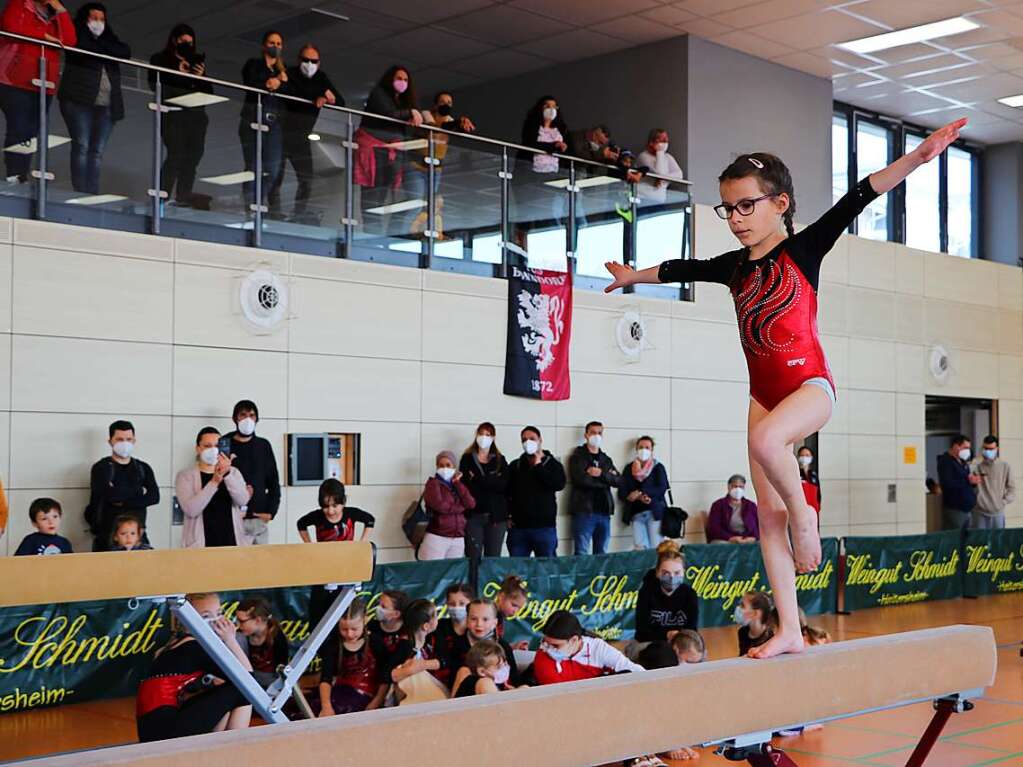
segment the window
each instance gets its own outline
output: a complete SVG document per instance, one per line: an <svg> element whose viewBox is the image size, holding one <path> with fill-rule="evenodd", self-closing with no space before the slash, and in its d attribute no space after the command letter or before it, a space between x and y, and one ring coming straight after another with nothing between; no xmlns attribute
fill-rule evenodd
<svg viewBox="0 0 1023 767"><path fill-rule="evenodd" d="M959 141L938 158L912 172L904 184L870 204L849 229L865 238L903 242L912 247L966 257L977 257L980 226L979 172L980 151ZM926 128L904 124L899 121L836 102L832 122L832 196L836 201L859 180L881 169L898 157L917 148L929 132Z"/></svg>
<svg viewBox="0 0 1023 767"><path fill-rule="evenodd" d="M936 160L917 169L907 178L905 196L906 220L906 243L910 247L937 252L941 250L940 181L940 163ZM906 153L914 150L923 140L922 136L906 134Z"/></svg>
<svg viewBox="0 0 1023 767"><path fill-rule="evenodd" d="M954 146L949 148L947 160L948 208L948 234L947 253L968 258L973 256L973 215L974 159L972 154Z"/></svg>
<svg viewBox="0 0 1023 767"><path fill-rule="evenodd" d="M884 168L890 163L891 149L893 137L890 129L873 123L857 120L856 141L856 153L857 175L861 178ZM860 236L877 240L890 240L889 195L882 195L872 202L857 219L857 232Z"/></svg>
<svg viewBox="0 0 1023 767"><path fill-rule="evenodd" d="M849 185L849 144L848 121L844 115L834 115L832 123L832 179L833 203L837 201L848 192Z"/></svg>

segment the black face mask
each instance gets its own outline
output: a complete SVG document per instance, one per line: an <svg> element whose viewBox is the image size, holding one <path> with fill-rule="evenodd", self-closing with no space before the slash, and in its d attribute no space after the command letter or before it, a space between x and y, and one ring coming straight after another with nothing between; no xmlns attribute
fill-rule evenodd
<svg viewBox="0 0 1023 767"><path fill-rule="evenodd" d="M184 58L190 57L194 50L194 43L188 42L180 42L176 44L176 53Z"/></svg>
<svg viewBox="0 0 1023 767"><path fill-rule="evenodd" d="M437 113L441 116L446 117L451 115L453 110L452 105L448 104L442 104L437 107Z"/></svg>

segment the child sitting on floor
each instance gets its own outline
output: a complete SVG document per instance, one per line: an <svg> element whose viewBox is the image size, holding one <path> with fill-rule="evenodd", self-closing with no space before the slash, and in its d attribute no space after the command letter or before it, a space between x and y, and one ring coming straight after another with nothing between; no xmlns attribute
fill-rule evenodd
<svg viewBox="0 0 1023 767"><path fill-rule="evenodd" d="M465 659L465 665L457 671L452 688L452 698L468 697L475 695L494 693L510 689L509 682L511 670L505 651L500 644L491 640L479 640L470 649Z"/></svg>
<svg viewBox="0 0 1023 767"><path fill-rule="evenodd" d="M506 621L516 616L528 602L528 593L525 581L517 575L509 575L504 580L495 598L495 603L498 613L498 625L495 633L499 639L503 639ZM522 640L511 646L516 650L527 650L530 642Z"/></svg>
<svg viewBox="0 0 1023 767"><path fill-rule="evenodd" d="M671 639L671 645L680 664L690 664L701 663L706 660L706 646L703 638L697 631L689 630L681 630Z"/></svg>
<svg viewBox="0 0 1023 767"><path fill-rule="evenodd" d="M66 553L73 553L70 541L58 534L62 516L62 508L59 502L51 498L43 498L33 499L29 511L29 518L37 531L26 536L21 542L15 552L15 556L38 555L52 555Z"/></svg>
<svg viewBox="0 0 1023 767"><path fill-rule="evenodd" d="M738 632L739 656L746 656L751 648L759 647L769 641L773 635L771 628L771 614L774 607L771 599L765 592L747 592L736 607L734 614L735 622L740 625Z"/></svg>
<svg viewBox="0 0 1023 767"><path fill-rule="evenodd" d="M313 708L319 707L318 717L323 717L379 708L384 701L389 685L385 679L390 670L386 667L386 653L380 640L367 630L365 601L357 598L349 606L339 621L338 628L325 643L318 701L312 701Z"/></svg>

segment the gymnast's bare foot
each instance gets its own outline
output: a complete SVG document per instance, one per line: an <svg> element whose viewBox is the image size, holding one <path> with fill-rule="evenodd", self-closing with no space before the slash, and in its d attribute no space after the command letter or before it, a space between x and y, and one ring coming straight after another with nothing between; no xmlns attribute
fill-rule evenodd
<svg viewBox="0 0 1023 767"><path fill-rule="evenodd" d="M792 654L802 652L805 648L804 640L801 632L788 633L780 631L764 644L750 649L746 656L758 659L765 659L784 654Z"/></svg>
<svg viewBox="0 0 1023 767"><path fill-rule="evenodd" d="M814 571L820 564L822 559L822 553L820 536L818 531L816 514L810 506L804 505L798 515L790 514L790 529L795 566L797 573L806 573Z"/></svg>

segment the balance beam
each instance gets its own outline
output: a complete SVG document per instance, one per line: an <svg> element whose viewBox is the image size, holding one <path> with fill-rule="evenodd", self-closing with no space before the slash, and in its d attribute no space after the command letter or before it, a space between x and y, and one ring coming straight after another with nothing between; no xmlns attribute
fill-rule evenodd
<svg viewBox="0 0 1023 767"><path fill-rule="evenodd" d="M298 544L96 553L0 558L0 606L120 599L166 601L171 610L231 681L267 723L279 724L289 721L282 711L284 703L349 604L354 600L358 585L373 578L374 550L369 542L334 542L319 544ZM266 689L262 688L185 598L188 593L321 585L339 591L332 604L288 663L280 667L272 684Z"/></svg>
<svg viewBox="0 0 1023 767"><path fill-rule="evenodd" d="M0 557L0 606L11 606L158 596L199 592L246 590L331 583L359 583L372 579L374 560L371 544L366 541L323 544L297 544L93 553L50 556Z"/></svg>
<svg viewBox="0 0 1023 767"><path fill-rule="evenodd" d="M88 767L92 765L172 767L303 764L362 765L371 763L414 764L418 767L521 767L576 767L606 763L643 753L662 752L682 745L723 743L751 764L793 764L784 754L763 749L773 731L813 722L823 722L921 702L961 700L978 695L995 680L996 650L992 629L986 627L952 626L812 647L804 653L767 660L736 659L439 702L292 723L288 726L257 728L31 760L35 767ZM486 733L486 750L449 748L454 733ZM740 749L757 745L762 747L748 755Z"/></svg>

